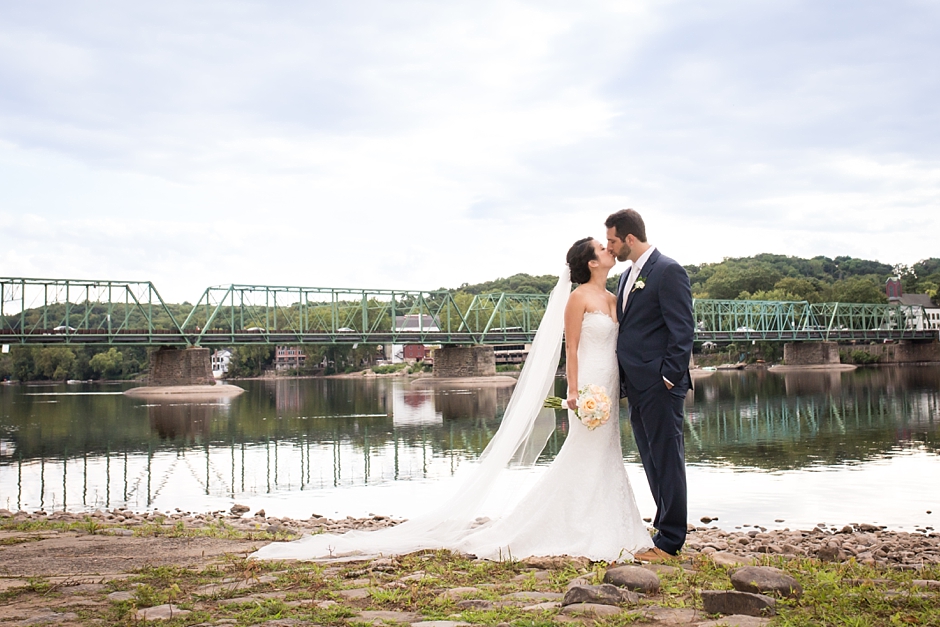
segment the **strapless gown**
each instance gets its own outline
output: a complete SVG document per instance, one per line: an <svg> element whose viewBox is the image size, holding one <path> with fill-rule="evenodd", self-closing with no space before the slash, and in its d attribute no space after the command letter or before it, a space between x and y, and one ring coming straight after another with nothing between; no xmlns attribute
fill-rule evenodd
<svg viewBox="0 0 940 627"><path fill-rule="evenodd" d="M251 556L257 559L322 559L346 555L402 554L427 548L444 548L466 552L482 558L499 559L554 555L584 556L596 561L624 560L653 546L649 532L641 518L623 462L620 435L619 406L619 371L615 349L619 325L603 312L589 312L584 317L578 356L579 361L578 388L591 384L603 386L612 399L612 413L607 423L591 431L569 411L569 431L563 446L549 467L509 512L494 520L455 531L444 526L425 527L417 520L384 530L308 536L290 543L270 543Z"/></svg>

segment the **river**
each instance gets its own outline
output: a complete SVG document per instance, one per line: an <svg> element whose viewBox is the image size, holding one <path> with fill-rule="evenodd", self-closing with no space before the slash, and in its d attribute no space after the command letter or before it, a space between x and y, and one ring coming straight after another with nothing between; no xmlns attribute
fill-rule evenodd
<svg viewBox="0 0 940 627"><path fill-rule="evenodd" d="M331 517L383 514L409 518L455 490L461 469L477 457L498 427L512 387L481 386L419 387L402 378L331 379L289 379L237 382L248 391L239 397L219 403L146 403L121 395L131 384L63 384L0 386L0 507L8 509L89 511L124 506L138 511L179 509L194 512L226 510L236 501L276 516L305 518L314 513ZM940 518L940 446L940 366L863 368L841 373L720 372L698 382L685 407L690 520L708 516L723 528L797 528L867 522L898 529L929 528ZM655 511L626 418L621 423L625 464L644 517ZM534 481L558 451L567 433L567 419L559 412L557 427L536 466L516 472L519 486Z"/></svg>

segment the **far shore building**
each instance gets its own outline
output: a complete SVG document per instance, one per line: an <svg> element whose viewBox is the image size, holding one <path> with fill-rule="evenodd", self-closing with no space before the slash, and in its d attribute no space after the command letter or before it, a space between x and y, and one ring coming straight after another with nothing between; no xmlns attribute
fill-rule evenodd
<svg viewBox="0 0 940 627"><path fill-rule="evenodd" d="M389 344L384 347L385 358L391 363L396 363L420 361L428 361L431 357L431 350L440 347L436 345L414 344ZM435 317L425 314L409 314L395 317L395 332L412 332L416 333L427 332L440 332L439 320Z"/></svg>
<svg viewBox="0 0 940 627"><path fill-rule="evenodd" d="M281 371L301 368L305 365L306 356L302 348L298 346L276 346L275 353L275 371Z"/></svg>
<svg viewBox="0 0 940 627"><path fill-rule="evenodd" d="M935 305L928 294L904 294L901 285L900 277L891 277L886 283L886 293L889 303L912 307L912 312L906 322L906 328L919 330L928 329L940 330L940 306Z"/></svg>
<svg viewBox="0 0 940 627"><path fill-rule="evenodd" d="M216 379L221 379L228 373L232 356L232 351L225 349L216 349L211 356L211 366L213 377Z"/></svg>

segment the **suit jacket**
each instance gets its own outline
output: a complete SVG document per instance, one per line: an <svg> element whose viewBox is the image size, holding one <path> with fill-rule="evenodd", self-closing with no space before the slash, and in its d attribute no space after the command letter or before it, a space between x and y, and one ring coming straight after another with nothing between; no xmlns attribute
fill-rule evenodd
<svg viewBox="0 0 940 627"><path fill-rule="evenodd" d="M674 393L684 395L692 385L689 369L694 337L694 322L690 282L684 267L655 249L638 275L637 284L641 279L644 283L642 290L635 287L627 300L626 310L623 309L623 289L626 282L626 271L622 276L618 290L617 309L620 324L617 351L621 372L621 397L627 396L628 389L642 392L657 384L664 385L663 377L674 383Z"/></svg>

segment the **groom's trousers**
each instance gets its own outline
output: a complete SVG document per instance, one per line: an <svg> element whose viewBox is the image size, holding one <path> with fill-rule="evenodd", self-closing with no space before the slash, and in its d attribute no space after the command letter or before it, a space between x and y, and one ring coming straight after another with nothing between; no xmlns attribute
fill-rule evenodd
<svg viewBox="0 0 940 627"><path fill-rule="evenodd" d="M687 532L687 488L684 459L683 414L684 397L688 389L686 385L668 390L664 385L657 384L646 390L627 389L631 423L637 446L657 509L652 525L659 531L653 536L654 545L668 553L675 554L683 547Z"/></svg>

